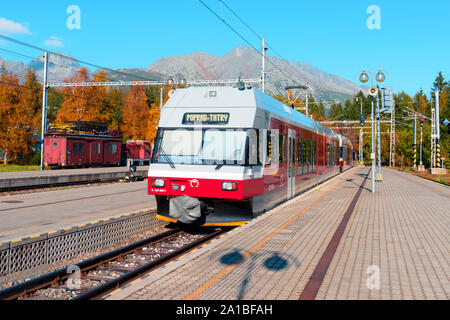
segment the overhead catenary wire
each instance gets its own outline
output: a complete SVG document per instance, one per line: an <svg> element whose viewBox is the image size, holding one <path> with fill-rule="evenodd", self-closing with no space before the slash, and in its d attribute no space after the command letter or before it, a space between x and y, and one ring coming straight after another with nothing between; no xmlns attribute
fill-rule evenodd
<svg viewBox="0 0 450 320"><path fill-rule="evenodd" d="M247 39L242 35L234 28L222 18L213 10L203 1L201 0L197 0L204 6L215 16L222 22L239 37L258 53L258 54L262 56L263 54ZM283 71L279 66L274 63L269 59L268 59L266 55L266 60L282 73L289 78L297 82L299 80L294 78Z"/></svg>
<svg viewBox="0 0 450 320"><path fill-rule="evenodd" d="M324 105L331 106L332 102L328 102L324 101L318 97L315 90L305 81L301 80L293 74L289 75L290 69L287 73L283 71L284 68L277 65L270 59L266 56L266 60L279 71L292 81L297 82L304 83L311 90L311 94L316 100L320 100ZM202 0L197 0L206 8L223 23L239 37L258 53L259 55L263 55L249 40L242 35L234 28L221 17ZM262 36L252 28L229 6L223 0L219 0L231 13L253 33L258 39L263 40ZM289 64L286 59L281 56L274 48L270 46L266 43L267 47L273 51L281 60L287 64Z"/></svg>

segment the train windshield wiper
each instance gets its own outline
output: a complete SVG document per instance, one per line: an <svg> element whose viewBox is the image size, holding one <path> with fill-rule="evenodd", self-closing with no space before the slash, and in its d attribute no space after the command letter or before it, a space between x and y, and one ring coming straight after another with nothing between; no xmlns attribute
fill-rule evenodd
<svg viewBox="0 0 450 320"><path fill-rule="evenodd" d="M175 166L168 156L165 152L163 148L162 147L161 145L160 147L160 151L166 159L169 164L173 170L174 168L175 170Z"/></svg>
<svg viewBox="0 0 450 320"><path fill-rule="evenodd" d="M215 170L219 170L226 164L226 160L224 160L223 163L220 164L216 166ZM238 149L234 151L231 155L231 157L233 157L242 151L240 150L242 149Z"/></svg>
<svg viewBox="0 0 450 320"><path fill-rule="evenodd" d="M225 164L225 162L222 163L216 166L215 170L220 170Z"/></svg>

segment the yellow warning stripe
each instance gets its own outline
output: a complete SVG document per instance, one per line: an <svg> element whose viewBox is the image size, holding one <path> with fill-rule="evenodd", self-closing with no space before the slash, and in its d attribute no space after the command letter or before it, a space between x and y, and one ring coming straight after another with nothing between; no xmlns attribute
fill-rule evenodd
<svg viewBox="0 0 450 320"><path fill-rule="evenodd" d="M247 259L255 253L264 245L276 235L301 216L306 212L316 205L324 198L334 191L337 187L341 185L345 180L343 179L340 183L336 184L332 189L325 193L309 205L268 235L257 243L251 248L247 251L242 254L244 259ZM222 269L222 270L184 298L183 300L195 300L203 293L212 286L232 271L238 265L229 265Z"/></svg>
<svg viewBox="0 0 450 320"><path fill-rule="evenodd" d="M206 223L201 226L223 226L221 227L230 226L240 226L245 224L249 222L250 221L243 221L239 222L221 223ZM178 221L174 219L164 216L157 214L156 213L155 217L160 220L167 221L165 222L177 223Z"/></svg>

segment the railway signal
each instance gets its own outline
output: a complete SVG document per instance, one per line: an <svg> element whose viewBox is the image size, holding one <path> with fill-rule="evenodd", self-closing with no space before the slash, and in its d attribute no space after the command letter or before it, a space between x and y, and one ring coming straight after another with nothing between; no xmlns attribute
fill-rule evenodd
<svg viewBox="0 0 450 320"><path fill-rule="evenodd" d="M364 115L361 114L360 117L360 126L363 127L365 123L365 119Z"/></svg>

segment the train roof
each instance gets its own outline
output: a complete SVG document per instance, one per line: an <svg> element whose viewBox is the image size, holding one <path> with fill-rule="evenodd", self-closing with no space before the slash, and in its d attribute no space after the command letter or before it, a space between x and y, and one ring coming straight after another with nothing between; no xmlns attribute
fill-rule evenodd
<svg viewBox="0 0 450 320"><path fill-rule="evenodd" d="M45 137L59 137L74 138L78 138L97 139L118 140L121 140L121 138L116 136L101 135L81 134L69 133L51 132L53 133L49 133L45 134Z"/></svg>
<svg viewBox="0 0 450 320"><path fill-rule="evenodd" d="M255 88L240 90L238 88L226 87L189 87L191 88L177 89L163 108L160 121L160 127L183 127L183 116L185 112L199 113L205 112L205 109L216 109L212 112L229 112L230 114L228 125L221 127L240 128L267 128L269 124L270 116L279 118L285 121L294 123L310 130L323 134L337 137L337 133L306 116L302 113L297 111ZM177 112L181 108L184 112ZM216 124L212 127L219 127Z"/></svg>

